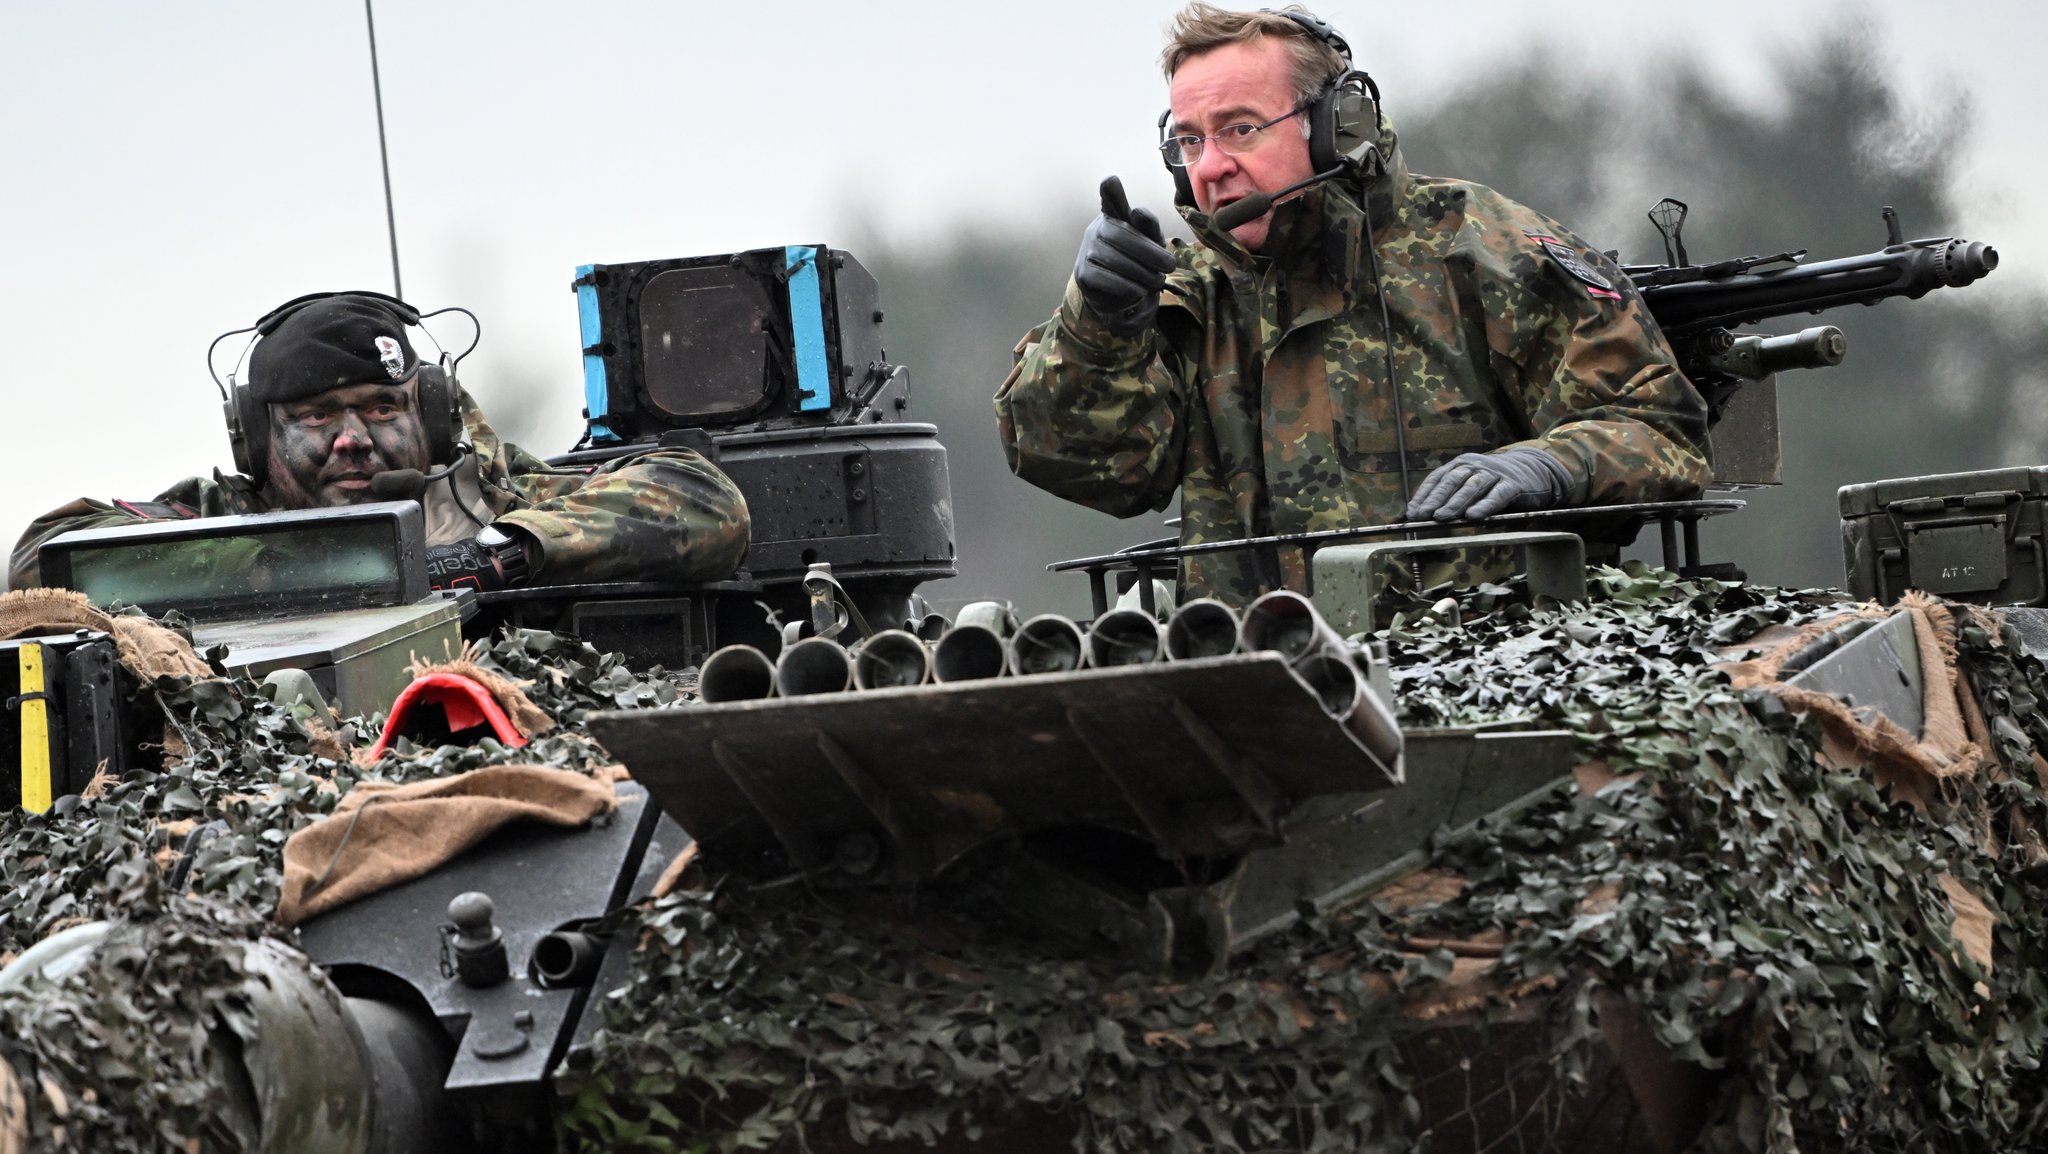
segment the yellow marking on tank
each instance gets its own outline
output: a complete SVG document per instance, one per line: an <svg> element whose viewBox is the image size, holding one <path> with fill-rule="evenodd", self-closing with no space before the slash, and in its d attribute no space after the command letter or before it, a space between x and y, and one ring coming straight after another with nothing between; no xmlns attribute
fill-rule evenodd
<svg viewBox="0 0 2048 1154"><path fill-rule="evenodd" d="M41 695L45 690L43 646L32 642L18 646L19 678L18 694L21 753L21 806L31 812L46 812L53 802L47 701Z"/></svg>

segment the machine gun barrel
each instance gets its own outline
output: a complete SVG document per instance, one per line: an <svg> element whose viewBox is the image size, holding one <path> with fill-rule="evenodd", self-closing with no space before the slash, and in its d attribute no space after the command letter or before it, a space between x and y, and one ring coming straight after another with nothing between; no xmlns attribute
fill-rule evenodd
<svg viewBox="0 0 2048 1154"><path fill-rule="evenodd" d="M1997 268L1998 256L1992 245L1952 238L1937 238L1896 244L1866 255L1750 272L1746 260L1693 269L1630 270L1648 307L1667 336L1676 339L1713 328L1754 323L1776 317L1820 311L1849 304L1871 304L1893 297L1917 298L1936 288L1966 286Z"/></svg>

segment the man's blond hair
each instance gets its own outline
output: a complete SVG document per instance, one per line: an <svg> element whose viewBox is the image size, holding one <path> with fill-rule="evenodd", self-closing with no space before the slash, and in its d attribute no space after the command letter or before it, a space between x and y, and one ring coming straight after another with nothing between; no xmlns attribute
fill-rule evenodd
<svg viewBox="0 0 2048 1154"><path fill-rule="evenodd" d="M1326 43L1308 33L1300 24L1277 11L1234 12L1196 0L1176 15L1160 63L1168 81L1188 59L1229 44L1254 42L1267 35L1283 40L1289 55L1289 82L1300 104L1313 99L1347 68L1342 57ZM1311 15L1301 4L1291 4L1281 10Z"/></svg>

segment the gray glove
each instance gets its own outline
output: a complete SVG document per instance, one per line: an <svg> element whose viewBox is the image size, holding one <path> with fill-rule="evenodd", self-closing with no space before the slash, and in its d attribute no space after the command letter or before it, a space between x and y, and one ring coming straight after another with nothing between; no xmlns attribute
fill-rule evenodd
<svg viewBox="0 0 2048 1154"><path fill-rule="evenodd" d="M1430 473L1410 502L1405 513L1408 520L1432 519L1442 521L1485 518L1502 512L1550 509L1566 503L1574 489L1572 478L1557 460L1542 450L1524 447L1485 454L1464 453Z"/></svg>
<svg viewBox="0 0 2048 1154"><path fill-rule="evenodd" d="M1133 337L1150 329L1156 316L1159 294L1177 263L1164 241L1158 219L1146 209L1131 210L1118 177L1107 177L1100 186L1102 212L1083 234L1074 275L1086 303L1117 336Z"/></svg>

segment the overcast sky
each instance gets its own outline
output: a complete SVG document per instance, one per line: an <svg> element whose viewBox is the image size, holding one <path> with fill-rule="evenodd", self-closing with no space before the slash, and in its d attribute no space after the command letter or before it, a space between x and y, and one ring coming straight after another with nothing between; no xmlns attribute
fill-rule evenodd
<svg viewBox="0 0 2048 1154"><path fill-rule="evenodd" d="M901 2L675 3L379 2L376 10L405 296L424 308L463 303L483 316L486 339L463 377L489 409L493 382L516 373L560 383L543 413L496 413L500 426L532 431L530 449L556 453L575 439L581 386L571 274L575 265L695 255L794 242L844 243L855 226L894 245L930 244L974 226L1081 216L1101 175L1122 172L1134 198L1164 210L1171 192L1151 146L1165 91L1153 65L1173 2L1038 0L1015 4ZM0 440L13 466L0 536L73 495L148 498L176 478L227 463L227 444L203 356L209 340L294 295L327 288L392 288L361 0L225 3L0 0L0 334L10 389ZM1823 32L1862 22L1877 28L1907 90L1928 102L1968 95L1980 129L1955 158L1968 205L1965 235L1998 243L2006 276L2042 278L2048 259L2042 114L2048 103L2048 19L2040 5L2003 2L1817 4L1723 0L1712 4L1600 6L1541 0L1369 5L1355 1L1323 8L1379 80L1394 113L1447 92L1462 76L1513 55L1535 55L1566 72L1619 77L1626 57L1695 57L1768 107L1774 56ZM1632 93L1617 82L1612 112L1626 117ZM992 389L994 382L925 381L920 386Z"/></svg>

